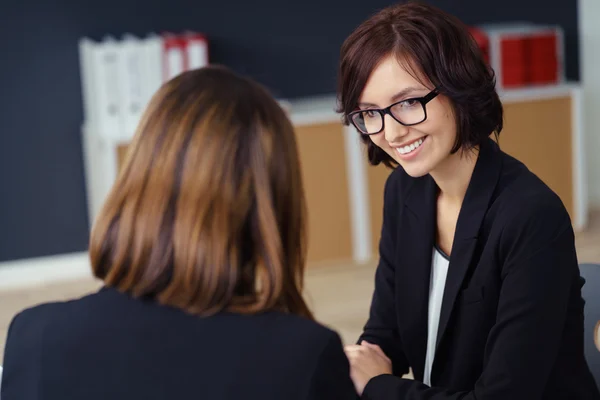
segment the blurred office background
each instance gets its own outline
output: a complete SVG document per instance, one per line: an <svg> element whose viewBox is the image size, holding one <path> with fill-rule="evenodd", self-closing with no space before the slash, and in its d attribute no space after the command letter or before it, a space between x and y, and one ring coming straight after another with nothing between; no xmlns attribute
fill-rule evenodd
<svg viewBox="0 0 600 400"><path fill-rule="evenodd" d="M390 171L367 166L355 132L341 125L339 115L334 113L337 63L341 42L361 21L393 0L356 1L332 0L293 2L277 0L169 1L106 0L94 2L23 0L0 3L0 348L2 352L8 321L20 309L44 301L79 296L100 286L90 275L86 252L88 235L94 216L118 169L132 131L108 131L92 121L86 100L81 45L83 37L96 44L110 34L120 41L126 33L142 39L153 33L193 31L205 35L210 63L224 64L263 83L286 106L297 130L310 215L309 263L307 269L307 296L320 321L338 330L346 343L356 339L366 319L372 289L381 216L383 182ZM576 230L580 262L600 262L600 68L600 2L596 0L494 0L429 0L474 27L489 24L533 24L556 33L558 78L549 82L520 82L500 89L506 109L506 127L500 138L503 149L523 160L560 195L569 210ZM498 46L502 31L488 31L491 46Z"/></svg>

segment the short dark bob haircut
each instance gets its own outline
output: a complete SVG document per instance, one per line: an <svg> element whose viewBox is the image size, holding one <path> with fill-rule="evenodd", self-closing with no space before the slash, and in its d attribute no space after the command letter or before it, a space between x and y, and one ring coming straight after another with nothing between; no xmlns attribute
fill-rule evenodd
<svg viewBox="0 0 600 400"><path fill-rule="evenodd" d="M372 72L385 57L393 54L415 78L421 81L425 78L451 101L457 124L457 138L451 153L472 149L494 134L497 139L503 127L503 108L497 92L494 72L484 60L483 55L468 29L459 19L437 8L418 1L409 1L382 9L358 26L344 42L341 48L338 82L338 112L343 114L343 124L350 125L348 114L357 109L359 98ZM368 160L373 166L382 163L391 168L397 165L396 161L371 141L367 134L360 137L367 144Z"/></svg>

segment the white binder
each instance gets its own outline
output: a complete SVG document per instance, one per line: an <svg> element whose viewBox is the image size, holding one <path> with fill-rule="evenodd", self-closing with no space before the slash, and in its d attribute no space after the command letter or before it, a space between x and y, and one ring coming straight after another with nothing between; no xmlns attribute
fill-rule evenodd
<svg viewBox="0 0 600 400"><path fill-rule="evenodd" d="M123 125L123 111L121 108L121 103L122 89L119 84L120 57L119 44L113 37L106 37L103 41L95 46L94 55L94 72L95 80L94 89L96 93L98 118L96 126L99 134L106 137L118 138L122 137Z"/></svg>
<svg viewBox="0 0 600 400"><path fill-rule="evenodd" d="M160 88L163 83L164 78L163 51L164 46L162 37L156 34L152 33L142 40L143 52L142 74L143 92L143 108L145 109L155 92Z"/></svg>

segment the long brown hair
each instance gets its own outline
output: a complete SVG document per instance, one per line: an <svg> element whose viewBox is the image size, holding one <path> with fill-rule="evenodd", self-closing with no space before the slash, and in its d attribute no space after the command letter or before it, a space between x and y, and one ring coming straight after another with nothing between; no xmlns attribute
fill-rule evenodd
<svg viewBox="0 0 600 400"><path fill-rule="evenodd" d="M110 286L138 297L149 297L197 315L208 315L224 310L243 313L254 313L266 310L279 310L313 318L301 295L306 251L306 210L299 160L293 127L281 107L262 86L223 67L212 66L183 73L165 84L154 96L140 123L119 175L96 221L91 235L90 256L94 274Z"/></svg>

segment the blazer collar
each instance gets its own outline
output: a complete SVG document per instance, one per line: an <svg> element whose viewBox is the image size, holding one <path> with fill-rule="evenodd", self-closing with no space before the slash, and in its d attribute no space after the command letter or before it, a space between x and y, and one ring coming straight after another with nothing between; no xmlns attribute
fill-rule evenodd
<svg viewBox="0 0 600 400"><path fill-rule="evenodd" d="M438 188L433 179L429 175L413 180L405 198L404 209L398 229L398 247L396 252L397 270L398 304L401 329L409 341L415 344L407 349L414 364L415 371L422 373L426 354L428 305L432 256L436 235L436 207ZM489 139L480 146L478 158L459 214L451 254L438 329L437 344L441 340L446 332L455 301L461 289L466 274L472 262L477 242L479 230L489 207L490 202L500 176L502 165L502 154L496 143Z"/></svg>

